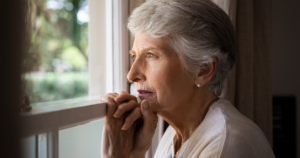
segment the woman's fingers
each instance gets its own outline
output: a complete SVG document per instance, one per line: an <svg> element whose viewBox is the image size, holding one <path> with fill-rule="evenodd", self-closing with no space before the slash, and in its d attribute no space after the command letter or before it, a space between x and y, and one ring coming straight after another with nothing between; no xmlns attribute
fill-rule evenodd
<svg viewBox="0 0 300 158"><path fill-rule="evenodd" d="M108 119L112 117L112 116L117 119L123 118L125 120L124 124L122 123L123 126L122 129L125 130L129 129L132 125L138 118L142 116L139 105L135 96L131 95L127 92L121 91L121 93L120 94L114 93L110 93L105 95L100 98L100 100L107 103L107 109L106 118Z"/></svg>
<svg viewBox="0 0 300 158"><path fill-rule="evenodd" d="M108 117L112 117L115 112L117 108L117 104L115 102L113 98L108 98L110 97L106 98L105 97L105 101L107 105L106 115L108 119Z"/></svg>
<svg viewBox="0 0 300 158"><path fill-rule="evenodd" d="M142 116L140 107L136 107L126 118L124 123L121 129L124 130L126 130L130 128L134 122Z"/></svg>
<svg viewBox="0 0 300 158"><path fill-rule="evenodd" d="M134 100L130 100L130 101L120 104L117 109L113 116L116 118L118 118L124 114L126 112L132 110L137 107L139 107L139 104Z"/></svg>
<svg viewBox="0 0 300 158"><path fill-rule="evenodd" d="M100 97L100 101L106 102L104 101L107 100L107 98L115 98L120 94L114 93L109 93L105 95Z"/></svg>
<svg viewBox="0 0 300 158"><path fill-rule="evenodd" d="M150 147L153 136L154 135L158 120L157 114L153 112L149 106L149 102L147 100L143 100L141 104L141 112L143 117L142 122L143 120L142 124L139 124L139 130L137 130L135 140L134 146L132 150L132 155L144 155L149 148Z"/></svg>
<svg viewBox="0 0 300 158"><path fill-rule="evenodd" d="M112 117L115 112L117 108L117 104L114 100L114 98L115 98L119 95L116 93L109 93L105 95L100 97L100 101L106 102L107 104L106 116L111 117Z"/></svg>
<svg viewBox="0 0 300 158"><path fill-rule="evenodd" d="M100 101L108 103L107 104L106 116L110 116L109 117L113 116L113 115L115 112L117 108L117 106L120 104L118 104L114 101L114 97L115 98L120 94L116 93L109 93L105 95L100 97Z"/></svg>
<svg viewBox="0 0 300 158"><path fill-rule="evenodd" d="M156 114L149 108L149 102L147 100L143 100L141 104L141 110L143 117L144 120L142 129L142 133L147 137L150 139L152 139L154 133L157 126L158 118Z"/></svg>
<svg viewBox="0 0 300 158"><path fill-rule="evenodd" d="M134 100L137 102L137 98L135 96L131 95L127 92L121 91L121 92L115 99L115 100L117 103L121 103L125 101Z"/></svg>

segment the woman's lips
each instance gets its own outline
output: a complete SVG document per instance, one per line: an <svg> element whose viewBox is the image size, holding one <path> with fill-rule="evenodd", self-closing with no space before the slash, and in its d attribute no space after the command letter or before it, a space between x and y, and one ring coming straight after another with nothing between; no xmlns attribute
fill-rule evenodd
<svg viewBox="0 0 300 158"><path fill-rule="evenodd" d="M139 97L147 97L153 94L153 92L145 90L137 90L139 94Z"/></svg>

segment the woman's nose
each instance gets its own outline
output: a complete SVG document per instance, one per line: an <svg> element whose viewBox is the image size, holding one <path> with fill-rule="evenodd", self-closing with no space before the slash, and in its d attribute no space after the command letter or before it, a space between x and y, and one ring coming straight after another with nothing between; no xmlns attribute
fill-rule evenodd
<svg viewBox="0 0 300 158"><path fill-rule="evenodd" d="M127 79L131 82L145 81L146 79L146 78L143 72L144 72L143 69L143 63L142 65L141 61L135 60L137 61L134 61L130 69L130 70L127 75Z"/></svg>

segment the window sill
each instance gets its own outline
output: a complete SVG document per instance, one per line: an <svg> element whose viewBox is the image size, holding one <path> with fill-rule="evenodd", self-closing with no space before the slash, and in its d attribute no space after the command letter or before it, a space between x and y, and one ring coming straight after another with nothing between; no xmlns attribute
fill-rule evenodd
<svg viewBox="0 0 300 158"><path fill-rule="evenodd" d="M59 130L79 125L87 123L96 120L101 119L105 117L106 109L106 104L97 99L84 98L82 99L72 99L64 101L57 101L49 103L45 103L46 106L33 107L31 111L21 113L21 123L22 137L25 137L54 130L56 129Z"/></svg>

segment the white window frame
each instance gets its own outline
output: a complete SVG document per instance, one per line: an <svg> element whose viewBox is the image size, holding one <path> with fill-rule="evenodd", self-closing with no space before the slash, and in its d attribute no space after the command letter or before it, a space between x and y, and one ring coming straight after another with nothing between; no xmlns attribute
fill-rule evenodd
<svg viewBox="0 0 300 158"><path fill-rule="evenodd" d="M91 100L87 98L83 101L81 101L74 103L70 102L38 108L33 108L31 111L22 113L21 120L22 137L25 138L29 136L36 135L43 133L47 133L47 153L43 153L49 158L58 158L58 138L59 140L58 134L59 130L84 124L96 120L101 119L105 117L106 105L105 103L101 103L98 99Z"/></svg>
<svg viewBox="0 0 300 158"><path fill-rule="evenodd" d="M130 45L129 32L127 28L127 21L132 8L136 6L134 3L139 4L145 0L89 0L90 15L89 30L89 72L90 76L89 85L89 97L84 99L73 99L61 102L54 102L54 105L35 108L28 112L23 112L21 115L22 127L22 138L43 133L47 133L46 148L47 152L45 157L52 158L58 158L58 143L59 137L58 132L63 129L80 125L99 119L105 118L106 104L100 102L97 98L101 95L112 92L129 91L129 84L126 77L130 67L129 62L129 55L128 53ZM153 138L152 144L146 155L148 158L153 157L162 134L163 121L159 117L159 124ZM102 19L106 17L106 25L101 24L101 17ZM106 39L101 38L104 34L106 35ZM101 70L99 69L105 66L105 70Z"/></svg>

